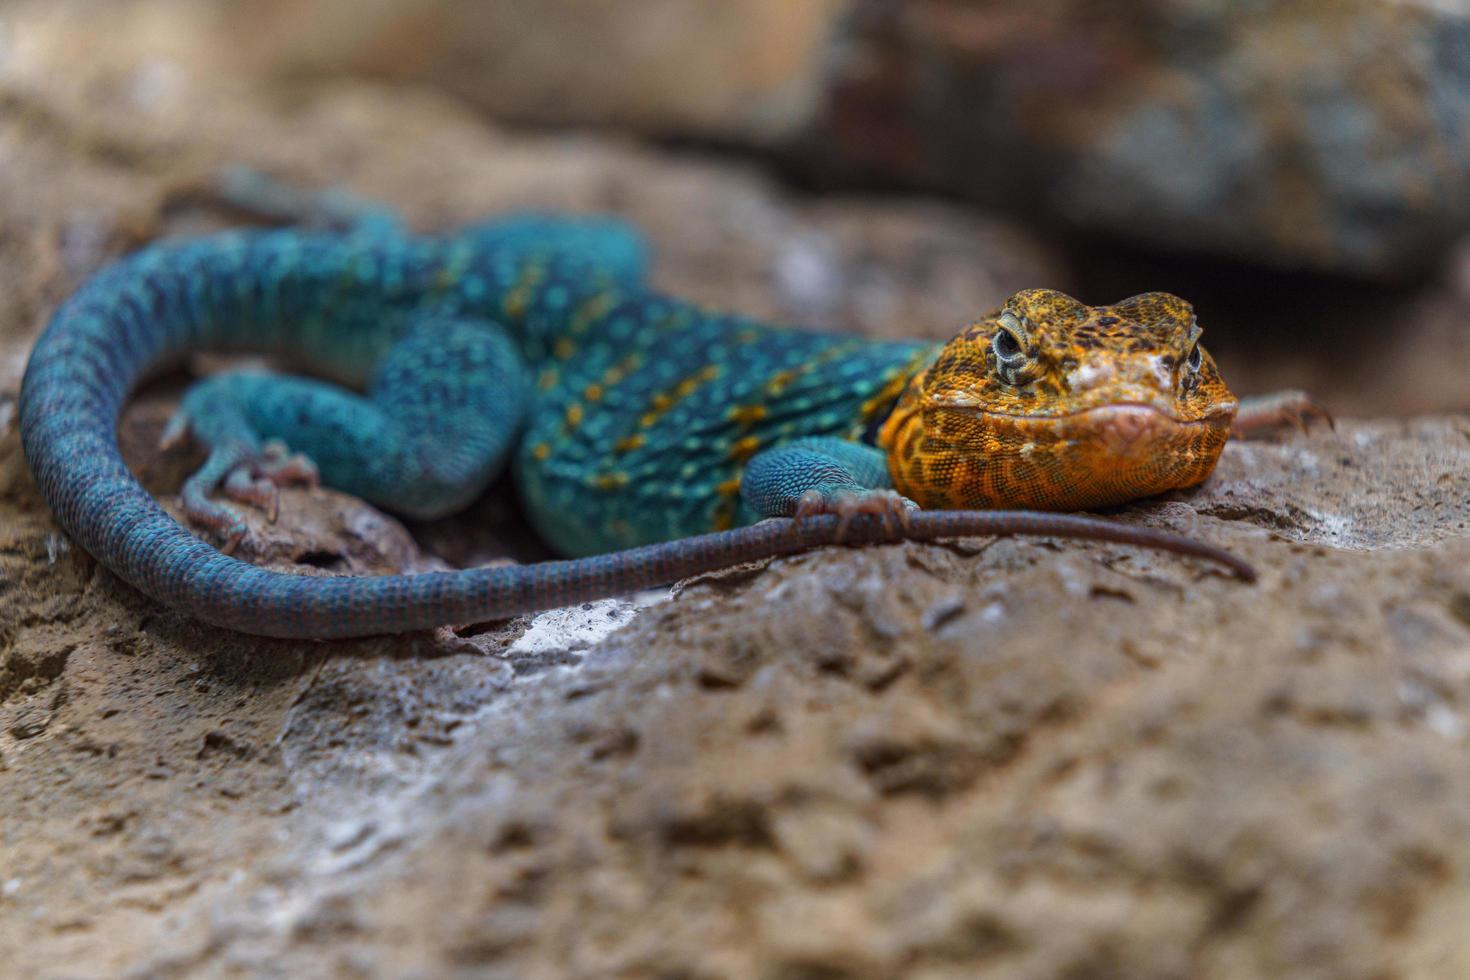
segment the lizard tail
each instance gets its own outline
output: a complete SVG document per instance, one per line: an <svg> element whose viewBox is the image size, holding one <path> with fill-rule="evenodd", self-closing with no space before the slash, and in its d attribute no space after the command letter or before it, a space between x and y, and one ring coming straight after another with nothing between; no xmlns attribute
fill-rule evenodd
<svg viewBox="0 0 1470 980"><path fill-rule="evenodd" d="M265 310L272 320L289 319L293 282L261 283L272 258L251 252L265 239L245 237L154 246L99 273L61 306L32 353L21 389L20 414L23 449L40 492L66 532L101 563L148 596L211 624L259 635L293 638L334 638L399 632L488 620L633 591L734 564L838 542L863 543L892 538L877 519L858 519L843 531L836 516L815 517L801 523L773 522L581 559L522 566L378 577L308 577L264 570L221 553L173 520L131 474L121 458L115 433L124 400L144 376L191 350L249 345L239 325ZM1219 549L1161 531L1077 516L1018 512L918 512L902 536L922 540L969 535L1024 534L1093 538L1168 550L1214 560L1251 580L1250 566ZM297 240L275 239L284 248L301 249ZM270 344L273 338L258 333L254 341Z"/></svg>

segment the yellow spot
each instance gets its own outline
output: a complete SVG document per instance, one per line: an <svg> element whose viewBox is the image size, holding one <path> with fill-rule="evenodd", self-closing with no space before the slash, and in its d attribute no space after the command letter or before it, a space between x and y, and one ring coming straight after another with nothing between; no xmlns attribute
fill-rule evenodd
<svg viewBox="0 0 1470 980"><path fill-rule="evenodd" d="M811 371L821 364L837 360L853 352L864 342L859 339L836 344L815 356L807 362L794 369L789 369L778 372L769 379L766 386L767 391L773 395L779 395L797 378Z"/></svg>
<svg viewBox="0 0 1470 980"><path fill-rule="evenodd" d="M760 438L753 435L738 440L730 446L729 454L731 458L741 462L746 461L757 452L760 447Z"/></svg>
<svg viewBox="0 0 1470 980"><path fill-rule="evenodd" d="M796 379L800 372L796 370L784 370L777 373L770 378L766 386L768 391L773 394L779 394Z"/></svg>
<svg viewBox="0 0 1470 980"><path fill-rule="evenodd" d="M867 420L888 404L897 398L908 381L908 376L898 371L893 371L886 377L884 386L877 392L863 403L861 410L862 417Z"/></svg>
<svg viewBox="0 0 1470 980"><path fill-rule="evenodd" d="M569 326L570 333L578 334L585 332L594 320L607 312L615 305L619 298L616 292L610 290L594 296L591 300L584 303L574 316Z"/></svg>
<svg viewBox="0 0 1470 980"><path fill-rule="evenodd" d="M646 443L646 438L641 434L635 434L619 440L615 443L615 449L620 452L629 452L643 447Z"/></svg>
<svg viewBox="0 0 1470 980"><path fill-rule="evenodd" d="M640 417L639 422L640 427L647 428L652 426L657 422L659 417L657 413L649 412Z"/></svg>
<svg viewBox="0 0 1470 980"><path fill-rule="evenodd" d="M677 385L674 390L674 395L679 398L683 398L693 393L700 384L700 380L696 377L692 378L686 378Z"/></svg>
<svg viewBox="0 0 1470 980"><path fill-rule="evenodd" d="M539 461L544 461L550 457L551 453L551 447L545 443L541 443L533 447L532 454L535 459Z"/></svg>
<svg viewBox="0 0 1470 980"><path fill-rule="evenodd" d="M598 489L609 491L616 490L626 486L631 480L627 473L614 472L600 475L594 478L593 483Z"/></svg>
<svg viewBox="0 0 1470 980"><path fill-rule="evenodd" d="M733 497L739 494L741 482L740 478L734 478L722 482L716 486L716 492L723 497Z"/></svg>
<svg viewBox="0 0 1470 980"><path fill-rule="evenodd" d="M659 412L665 411L672 406L674 399L666 394L661 393L654 396L651 402L651 406L654 411Z"/></svg>
<svg viewBox="0 0 1470 980"><path fill-rule="evenodd" d="M453 249L436 277L434 288L440 291L445 291L453 287L460 281L467 269L473 252L466 245L462 244Z"/></svg>
<svg viewBox="0 0 1470 980"><path fill-rule="evenodd" d="M727 509L723 509L714 517L714 531L725 531L733 528L735 520L734 513Z"/></svg>
<svg viewBox="0 0 1470 980"><path fill-rule="evenodd" d="M544 391L548 391L555 387L559 376L555 369L549 368L540 373L538 380L538 387Z"/></svg>
<svg viewBox="0 0 1470 980"><path fill-rule="evenodd" d="M569 359L575 352L577 346L569 339L564 337L557 340L553 347L553 352L554 356L561 360Z"/></svg>
<svg viewBox="0 0 1470 980"><path fill-rule="evenodd" d="M728 413L729 420L743 426L751 425L764 419L768 413L764 405L733 406Z"/></svg>
<svg viewBox="0 0 1470 980"><path fill-rule="evenodd" d="M604 394L604 390L602 386L596 383L592 383L587 386L583 392L584 399L591 402L596 402L601 400Z"/></svg>
<svg viewBox="0 0 1470 980"><path fill-rule="evenodd" d="M576 427L582 423L584 416L584 411L581 405L575 403L568 406L565 412L565 421L567 426L572 427Z"/></svg>
<svg viewBox="0 0 1470 980"><path fill-rule="evenodd" d="M626 378L629 373L639 366L640 358L637 352L626 356L620 361L607 369L602 378L602 383L609 387L617 385Z"/></svg>
<svg viewBox="0 0 1470 980"><path fill-rule="evenodd" d="M513 319L518 319L522 317L531 298L533 290L545 275L545 267L540 263L532 262L525 266L517 283L508 293L504 301L504 309L507 315Z"/></svg>
<svg viewBox="0 0 1470 980"><path fill-rule="evenodd" d="M720 366L715 364L711 364L703 368L695 377L700 381L708 381L717 378L721 372Z"/></svg>

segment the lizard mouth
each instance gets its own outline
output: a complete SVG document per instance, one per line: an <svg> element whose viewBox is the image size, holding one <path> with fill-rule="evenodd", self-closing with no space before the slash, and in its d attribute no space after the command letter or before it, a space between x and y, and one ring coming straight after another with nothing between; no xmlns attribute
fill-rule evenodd
<svg viewBox="0 0 1470 980"><path fill-rule="evenodd" d="M1172 447L1206 438L1209 433L1228 428L1234 411L1219 412L1196 419L1180 418L1167 408L1143 402L1118 402L1096 406L1057 416L1024 416L985 412L976 414L1000 431L1009 430L1017 436L1034 441L1041 439L1060 445L1085 445L1120 462L1135 462L1155 454L1175 451Z"/></svg>
<svg viewBox="0 0 1470 980"><path fill-rule="evenodd" d="M1081 423L1107 424L1116 419L1127 417L1141 424L1146 421L1150 424L1176 426L1211 426L1231 422L1238 407L1235 401L1214 404L1203 414L1196 418L1182 418L1169 406L1147 401L1126 401L1102 403L1059 414L1008 413L986 409L976 405L937 401L931 403L934 408L958 412L1011 424L1058 425L1074 425Z"/></svg>
<svg viewBox="0 0 1470 980"><path fill-rule="evenodd" d="M1234 405L1223 401L1210 413L1198 419L1181 419L1157 403L1139 400L1106 402L1058 415L1022 415L987 411L974 405L928 404L921 431L905 458L903 445L897 449L903 491L926 507L1063 509L1070 510L1109 506L1200 483L1210 474L1227 439Z"/></svg>
<svg viewBox="0 0 1470 980"><path fill-rule="evenodd" d="M1051 420L1039 420L1059 426L1065 438L1089 438L1125 457L1148 452L1160 443L1169 443L1219 425L1214 419L1185 420L1155 406L1137 403L1117 403L1084 410Z"/></svg>

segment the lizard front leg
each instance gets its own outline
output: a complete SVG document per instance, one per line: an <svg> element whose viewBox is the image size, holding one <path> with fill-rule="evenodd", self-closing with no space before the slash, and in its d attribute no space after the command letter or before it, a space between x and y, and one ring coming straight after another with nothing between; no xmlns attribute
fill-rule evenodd
<svg viewBox="0 0 1470 980"><path fill-rule="evenodd" d="M1305 431L1309 423L1320 420L1330 427L1334 424L1329 413L1306 393L1299 390L1287 390L1271 394L1242 398L1230 431L1232 438L1242 438L1290 425Z"/></svg>
<svg viewBox="0 0 1470 980"><path fill-rule="evenodd" d="M743 502L759 517L794 517L797 521L823 513L840 516L839 538L854 515L877 514L887 527L894 523L906 524L909 511L918 506L893 490L884 451L865 444L833 438L814 437L797 440L759 452L748 463L742 476L740 491Z"/></svg>
<svg viewBox="0 0 1470 980"><path fill-rule="evenodd" d="M188 391L165 437L190 433L211 451L203 467L186 482L181 494L186 514L195 523L221 533L231 549L246 535L246 523L233 508L210 499L216 490L237 501L264 506L274 517L275 485L320 474L323 482L394 512L414 517L437 517L463 507L486 486L502 466L520 430L532 394L521 353L502 328L487 322L425 317L385 355L364 395L314 379L266 373L224 373L204 380ZM299 452L290 456L283 444Z"/></svg>

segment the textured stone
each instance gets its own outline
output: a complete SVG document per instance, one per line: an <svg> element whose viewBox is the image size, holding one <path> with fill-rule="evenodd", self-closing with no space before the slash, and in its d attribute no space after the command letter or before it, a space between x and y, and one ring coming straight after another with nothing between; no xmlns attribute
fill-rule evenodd
<svg viewBox="0 0 1470 980"><path fill-rule="evenodd" d="M428 654L421 640L285 643L208 630L125 589L58 533L24 470L12 412L21 365L46 312L81 276L146 233L200 230L233 219L196 192L199 173L244 159L311 184L341 182L399 204L423 227L522 205L620 209L652 230L664 285L714 303L892 333L939 335L1015 285L1066 285L1070 270L1016 227L931 202L792 198L749 169L587 138L511 137L435 96L359 83L304 86L291 102L200 76L163 97L150 68L84 57L46 58L33 36L0 84L0 532L0 957L14 975L918 977L1357 977L1470 975L1465 878L1470 869L1470 417L1364 421L1230 447L1206 487L1123 509L1118 518L1180 529L1238 550L1262 569L1262 584L1248 588L1191 561L1112 546L990 540L814 553L694 580L649 609L595 605L477 635L497 656ZM259 558L320 572L421 567L427 560L394 522L337 494L291 492ZM152 449L177 386L162 378L123 420L130 461L166 502L188 460ZM465 522L416 530L452 560L483 560L507 540L509 506L488 500ZM1385 370L1384 347L1335 346L1364 372ZM1451 322L1467 297L1450 289L1434 300L1436 322ZM1286 380L1282 366L1245 360L1237 376Z"/></svg>

